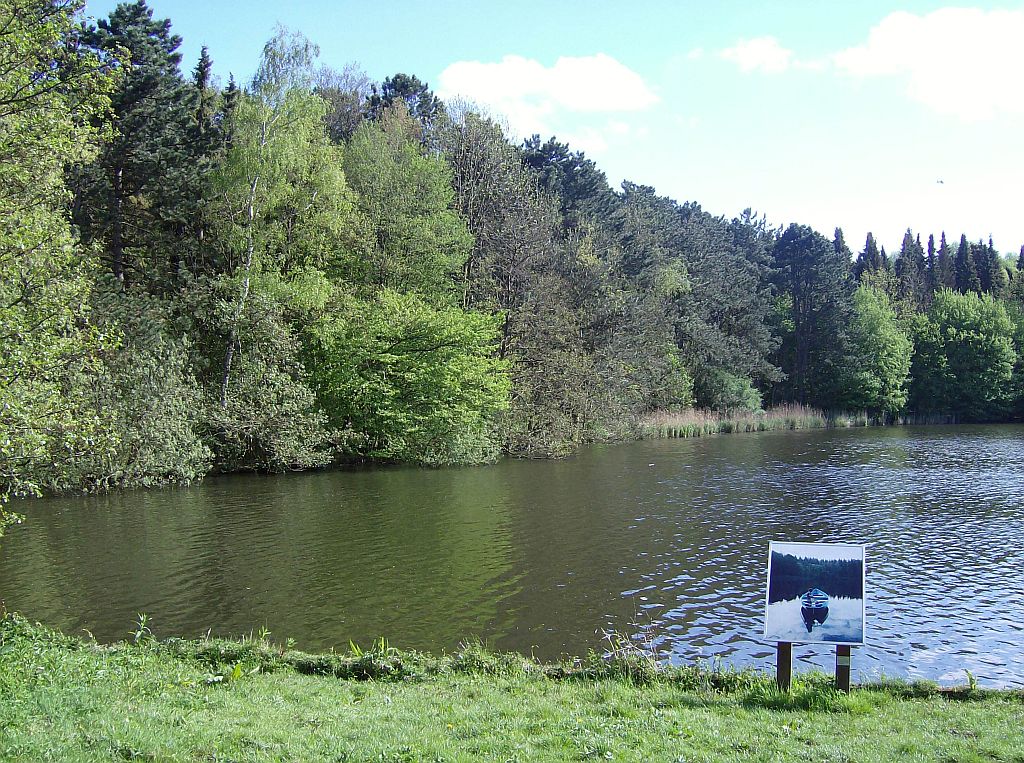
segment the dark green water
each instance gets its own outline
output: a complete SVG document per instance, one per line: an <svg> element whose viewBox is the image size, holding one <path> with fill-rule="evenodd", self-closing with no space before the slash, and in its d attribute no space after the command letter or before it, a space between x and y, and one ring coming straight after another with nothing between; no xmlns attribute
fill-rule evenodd
<svg viewBox="0 0 1024 763"><path fill-rule="evenodd" d="M985 685L1024 685L1024 427L901 428L728 436L595 447L562 462L508 461L489 467L430 470L398 468L210 480L194 488L29 502L19 507L29 520L10 531L0 551L0 596L9 608L74 634L87 630L103 641L124 638L140 611L149 614L156 635L243 634L266 626L278 640L293 637L301 648L319 650L386 636L394 646L431 650L452 649L467 636L546 658L601 648L601 629L614 629L648 641L673 660L717 657L737 665L770 666L774 652L760 637L768 540L835 541L868 543L868 645L854 650L858 677L884 674L961 681L966 667ZM798 664L832 665L827 646L797 648Z"/></svg>

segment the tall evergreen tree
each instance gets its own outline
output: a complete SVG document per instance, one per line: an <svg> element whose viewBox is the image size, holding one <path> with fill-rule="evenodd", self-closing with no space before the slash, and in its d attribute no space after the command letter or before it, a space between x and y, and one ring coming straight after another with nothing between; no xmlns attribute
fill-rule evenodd
<svg viewBox="0 0 1024 763"><path fill-rule="evenodd" d="M901 304L905 306L905 311L910 312L918 311L925 303L925 264L924 253L919 240L914 237L909 228L905 233L895 269L897 280L898 297Z"/></svg>
<svg viewBox="0 0 1024 763"><path fill-rule="evenodd" d="M853 266L853 275L856 281L860 282L863 274L866 272L871 273L877 271L881 265L881 256L875 239L872 233L868 232L866 239L864 248L858 253L856 260Z"/></svg>
<svg viewBox="0 0 1024 763"><path fill-rule="evenodd" d="M972 247L967 242L966 235L962 235L957 251L954 266L956 289L961 293L973 292L982 294L982 286L974 259Z"/></svg>
<svg viewBox="0 0 1024 763"><path fill-rule="evenodd" d="M955 263L946 239L944 230L941 235L940 244L937 255L936 266L937 270L936 275L936 290L943 288L952 289L956 287Z"/></svg>
<svg viewBox="0 0 1024 763"><path fill-rule="evenodd" d="M970 244L971 255L977 271L982 293L990 293L992 289L992 280L994 273L993 263L989 248L984 244L983 240L979 240L976 244Z"/></svg>
<svg viewBox="0 0 1024 763"><path fill-rule="evenodd" d="M845 254L849 260L853 258L849 248L846 244L843 232L840 227L836 227L834 230L833 246L837 254Z"/></svg>
<svg viewBox="0 0 1024 763"><path fill-rule="evenodd" d="M929 234L927 248L926 271L926 293L929 304L931 296L936 289L937 279L937 262L935 240L933 234Z"/></svg>
<svg viewBox="0 0 1024 763"><path fill-rule="evenodd" d="M666 274L681 273L686 275L686 287L673 300L678 309L677 342L694 378L697 403L708 407L735 408L743 404L732 394L722 396L730 390L741 390L740 399L759 397L742 392L750 389L753 382L765 387L780 379L782 374L770 359L778 344L768 328L771 307L770 248L774 243L762 224L750 214L730 222L712 216L693 203L678 205L677 215L683 224L678 241L669 240L669 249L684 269L662 271ZM835 255L849 263L849 250ZM761 407L757 398L754 408Z"/></svg>
<svg viewBox="0 0 1024 763"><path fill-rule="evenodd" d="M614 215L620 202L608 183L605 173L581 151L572 151L567 144L558 142L554 137L543 143L538 135L534 135L523 143L524 162L539 173L541 185L560 200L567 228L576 227L586 220L607 219Z"/></svg>
<svg viewBox="0 0 1024 763"><path fill-rule="evenodd" d="M998 253L993 250L991 253L991 265L992 279L990 293L998 299L1003 299L1008 295L1011 283L1010 275L1007 268Z"/></svg>
<svg viewBox="0 0 1024 763"><path fill-rule="evenodd" d="M84 30L81 42L110 68L124 70L120 86L113 96L113 128L94 164L85 166L75 179L75 220L87 241L100 241L111 271L117 280L134 279L157 284L169 274L166 254L191 218L202 166L197 161L198 148L191 139L193 115L191 87L179 75L181 38L171 33L170 20L156 19L144 0L119 4L109 16ZM118 56L128 54L124 62Z"/></svg>
<svg viewBox="0 0 1024 763"><path fill-rule="evenodd" d="M788 303L788 322L791 328L785 334L779 354L782 368L788 379L779 386L784 399L828 408L836 404L848 361L847 332L852 313L852 280L849 261L837 253L832 243L808 227L792 224L780 238L774 249L774 262L778 289Z"/></svg>
<svg viewBox="0 0 1024 763"><path fill-rule="evenodd" d="M444 106L440 99L433 93L427 84L414 75L398 73L385 79L379 88L375 84L371 88L371 93L367 101L367 113L373 119L380 119L389 108L399 101L403 103L407 111L420 125L424 136L444 112Z"/></svg>

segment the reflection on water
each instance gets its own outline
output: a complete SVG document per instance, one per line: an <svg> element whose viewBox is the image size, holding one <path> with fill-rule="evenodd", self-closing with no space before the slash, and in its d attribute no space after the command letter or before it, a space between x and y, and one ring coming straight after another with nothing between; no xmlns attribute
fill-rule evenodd
<svg viewBox="0 0 1024 763"><path fill-rule="evenodd" d="M0 553L0 596L10 608L72 633L87 629L102 641L125 637L138 612L148 613L158 635L240 634L267 626L277 638L294 637L302 648L318 650L385 636L396 646L432 650L451 649L468 636L549 659L601 647L600 630L630 631L676 661L719 658L730 664L769 667L775 647L761 639L768 540L867 543L868 646L855 649L855 670L863 680L879 673L960 682L968 669L985 685L1024 686L1020 657L1024 639L1024 427L934 427L729 436L599 447L558 463L506 461L494 467L435 470L385 469L271 477L224 477L187 489L26 503L27 523L11 530ZM824 646L796 648L796 661L831 668L834 659Z"/></svg>

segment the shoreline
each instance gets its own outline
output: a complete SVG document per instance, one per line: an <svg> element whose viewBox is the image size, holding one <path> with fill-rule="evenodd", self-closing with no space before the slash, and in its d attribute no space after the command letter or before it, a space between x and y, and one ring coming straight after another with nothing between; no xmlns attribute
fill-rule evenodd
<svg viewBox="0 0 1024 763"><path fill-rule="evenodd" d="M855 687L848 696L833 689L829 675L796 674L791 692L779 693L770 674L689 666L662 667L635 648L556 664L541 664L516 654L495 654L474 643L448 656L395 651L382 641L347 654L299 652L257 636L248 639L154 640L142 620L131 641L104 646L67 636L9 613L0 622L0 758L12 760L384 760L716 760L833 758L878 761L908 758L927 760L1017 759L1023 750L1018 731L1024 716L1024 690L983 690L970 686L944 690L929 682L885 681Z"/></svg>

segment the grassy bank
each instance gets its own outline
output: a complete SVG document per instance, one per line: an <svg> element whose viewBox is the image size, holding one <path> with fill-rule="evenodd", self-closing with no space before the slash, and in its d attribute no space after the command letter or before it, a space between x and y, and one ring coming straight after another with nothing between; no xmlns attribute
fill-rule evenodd
<svg viewBox="0 0 1024 763"><path fill-rule="evenodd" d="M381 643L368 651L345 655L310 655L273 646L265 641L153 641L142 628L135 643L102 646L73 639L7 615L0 624L0 760L62 760L276 761L285 760L388 761L553 760L719 761L738 760L888 761L895 760L978 761L1024 761L1024 697L1021 693L969 690L942 693L929 684L890 683L858 688L849 696L835 693L824 676L800 676L790 694L777 693L770 677L753 673L680 668L661 669L637 652L546 667L514 655L495 655L475 646L442 658L394 651Z"/></svg>

